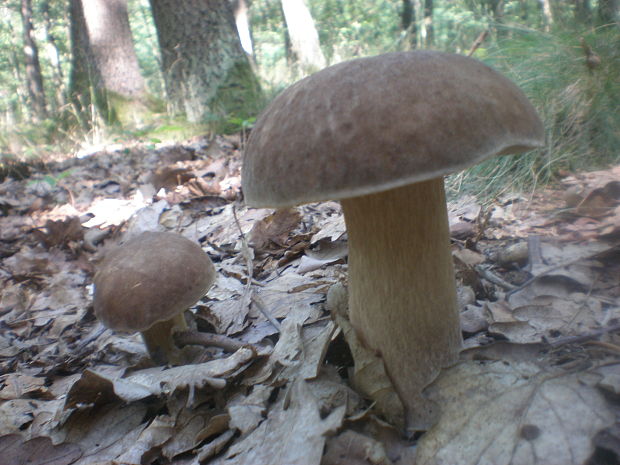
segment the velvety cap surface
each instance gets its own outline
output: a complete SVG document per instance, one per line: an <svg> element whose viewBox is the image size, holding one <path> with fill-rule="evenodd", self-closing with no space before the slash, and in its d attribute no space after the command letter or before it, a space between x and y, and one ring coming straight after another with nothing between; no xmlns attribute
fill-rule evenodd
<svg viewBox="0 0 620 465"><path fill-rule="evenodd" d="M188 308L199 300L210 288L215 278L215 269L210 259L199 245L178 234L165 232L144 232L109 252L104 259L95 275L94 309L97 316L104 325L115 330L132 332L145 330L157 322L169 319Z"/></svg>
<svg viewBox="0 0 620 465"><path fill-rule="evenodd" d="M244 154L242 185L247 204L259 207L276 207L363 195L449 174L496 155L521 151L541 146L544 140L543 126L533 107L518 87L505 77L477 60L465 56L429 51L391 53L349 61L329 67L292 85L277 97L260 116L251 134Z"/></svg>

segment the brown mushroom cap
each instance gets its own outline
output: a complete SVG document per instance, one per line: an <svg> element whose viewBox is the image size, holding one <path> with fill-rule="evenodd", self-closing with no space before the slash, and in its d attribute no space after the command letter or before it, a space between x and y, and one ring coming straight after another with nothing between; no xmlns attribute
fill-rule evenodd
<svg viewBox="0 0 620 465"><path fill-rule="evenodd" d="M209 258L199 245L178 234L165 232L144 232L109 252L106 256L95 276L94 308L96 315L104 325L114 330L130 332L145 331L157 322L168 320L197 302L210 288L216 276L214 266Z"/></svg>
<svg viewBox="0 0 620 465"><path fill-rule="evenodd" d="M316 201L340 199L373 193L449 174L496 155L517 152L541 146L544 139L543 126L534 109L517 86L500 74L477 60L459 55L430 51L391 53L348 61L332 66L298 82L279 95L263 113L252 131L244 157L242 186L248 204L259 207L278 207Z"/></svg>

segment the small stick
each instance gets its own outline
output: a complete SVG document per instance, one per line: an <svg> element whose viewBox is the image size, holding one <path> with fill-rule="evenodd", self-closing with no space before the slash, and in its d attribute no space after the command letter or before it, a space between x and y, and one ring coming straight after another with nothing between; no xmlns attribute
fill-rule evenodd
<svg viewBox="0 0 620 465"><path fill-rule="evenodd" d="M183 331L174 333L174 339L176 344L181 347L188 345L199 345L207 347L218 347L223 349L228 352L234 352L243 347L247 347L248 345L224 335L193 331Z"/></svg>
<svg viewBox="0 0 620 465"><path fill-rule="evenodd" d="M270 314L263 302L258 296L254 295L252 298L252 302L255 304L258 309L277 330L280 331L281 327L279 322Z"/></svg>
<svg viewBox="0 0 620 465"><path fill-rule="evenodd" d="M576 336L569 336L557 339L549 344L553 347L556 347L567 344L575 344L579 343L588 342L601 336L608 333L612 333L620 330L620 324L616 324L611 326L600 329L587 334Z"/></svg>
<svg viewBox="0 0 620 465"><path fill-rule="evenodd" d="M479 35L474 42L467 56L471 57L475 52L482 44L487 37L489 33L488 29L479 34Z"/></svg>
<svg viewBox="0 0 620 465"><path fill-rule="evenodd" d="M252 299L252 289L253 267L253 260L248 243L237 216L235 203L233 205L233 216L239 232L242 244L241 253L246 262L247 272L247 279L243 295L242 294L241 302L242 308L249 306Z"/></svg>
<svg viewBox="0 0 620 465"><path fill-rule="evenodd" d="M506 290L513 292L516 286L502 279L498 276L494 274L489 270L479 265L475 266L475 270L480 273L482 277L488 281L501 287Z"/></svg>
<svg viewBox="0 0 620 465"><path fill-rule="evenodd" d="M561 268L570 266L581 261L590 259L596 255L596 253L589 256L576 258L563 263L547 267L547 268L541 271L536 275L532 277L527 280L521 285L512 289L506 293L506 298L518 291L530 285L536 280L541 277L551 272Z"/></svg>

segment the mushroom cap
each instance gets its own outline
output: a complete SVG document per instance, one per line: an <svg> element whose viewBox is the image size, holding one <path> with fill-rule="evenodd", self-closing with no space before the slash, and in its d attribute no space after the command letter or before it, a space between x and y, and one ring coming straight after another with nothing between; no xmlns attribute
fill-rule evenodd
<svg viewBox="0 0 620 465"><path fill-rule="evenodd" d="M130 332L145 331L155 323L167 320L182 312L198 301L210 288L216 276L214 267L208 256L199 245L179 234L164 232L143 232L109 252L105 257L94 277L94 309L96 315L104 325L114 330Z"/></svg>
<svg viewBox="0 0 620 465"><path fill-rule="evenodd" d="M519 152L544 145L544 129L536 111L519 88L504 76L477 60L459 55L430 51L412 51L391 53L348 61L324 69L294 84L279 95L262 113L252 131L245 150L242 177L242 185L247 204L258 207L279 207L317 201L355 197L438 177L460 170L495 155Z"/></svg>

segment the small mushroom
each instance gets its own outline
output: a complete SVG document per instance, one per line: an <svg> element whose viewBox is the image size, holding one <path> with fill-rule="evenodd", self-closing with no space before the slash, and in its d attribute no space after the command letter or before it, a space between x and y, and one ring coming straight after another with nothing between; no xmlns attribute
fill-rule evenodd
<svg viewBox="0 0 620 465"><path fill-rule="evenodd" d="M246 201L251 207L281 207L340 198L349 236L349 310L352 326L365 345L382 356L388 373L405 407L409 428L427 428L433 414L420 392L438 375L440 369L456 361L461 341L443 180L443 176L497 155L519 152L543 145L544 127L531 104L517 86L496 71L471 57L428 51L391 53L336 64L296 83L275 98L258 119L247 144L243 161L242 186Z"/></svg>
<svg viewBox="0 0 620 465"><path fill-rule="evenodd" d="M188 330L183 313L206 293L215 279L215 269L210 259L199 245L178 234L165 232L143 232L108 253L95 274L94 308L96 315L105 326L114 330L126 332L140 332L153 362L160 364L178 364L183 362L180 352L173 340L173 333Z"/></svg>

